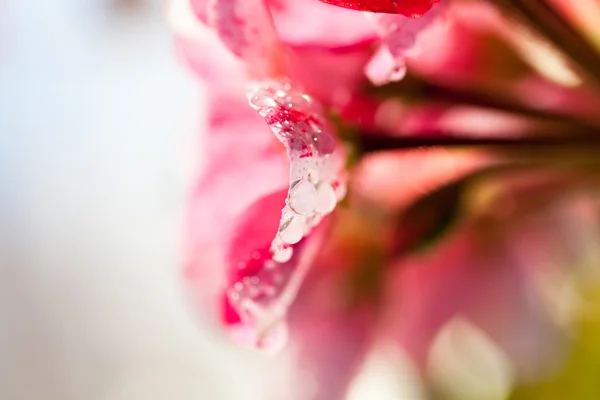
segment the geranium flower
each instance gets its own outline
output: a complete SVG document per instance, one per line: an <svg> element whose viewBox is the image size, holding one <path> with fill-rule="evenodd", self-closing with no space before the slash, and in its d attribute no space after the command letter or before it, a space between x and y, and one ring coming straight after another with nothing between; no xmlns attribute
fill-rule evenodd
<svg viewBox="0 0 600 400"><path fill-rule="evenodd" d="M438 147L403 150L394 147L409 146L397 135L410 133L414 139L453 137L453 129L463 130L469 140L483 133L512 144L575 122L568 118L546 121L544 111L510 117L505 112L522 110L513 104L493 113L466 106L451 118L448 103L414 106L385 95L386 90L410 88L416 81L392 83L404 76L404 62L414 48L418 33L431 24L443 6L432 1L325 1L355 10L401 14L364 14L309 0L196 0L171 2L170 16L181 55L203 80L206 91L205 145L207 157L202 178L196 184L191 199L189 257L184 273L202 308L219 312L221 321L237 341L271 351L286 345L289 327L290 347L296 350L299 365L310 371L316 385L307 392L301 384L286 397L329 399L343 398L353 376L373 342L385 335L403 346L422 371L426 371L430 347L440 329L456 315L466 315L505 350L522 376L531 376L544 363L543 350L558 343L555 326L538 288L538 276L544 268L564 274L564 266L581 258L595 234L594 209L585 190L589 176L578 171L549 172L537 165L561 164L560 154L546 150L533 160L529 153L482 150L454 151ZM545 82L547 90L586 105L592 103L585 93ZM447 52L414 64L429 73L453 57ZM357 150L376 151L359 157L351 169L346 168ZM514 168L525 166L528 174L501 174ZM472 36L466 45L480 45ZM517 62L518 74L528 70ZM506 104L492 98L491 105ZM482 71L473 67L473 77Z"/></svg>

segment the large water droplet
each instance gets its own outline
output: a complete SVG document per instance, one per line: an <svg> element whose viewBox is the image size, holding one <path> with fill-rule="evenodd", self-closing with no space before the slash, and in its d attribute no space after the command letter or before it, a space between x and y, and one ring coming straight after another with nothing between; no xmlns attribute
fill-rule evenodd
<svg viewBox="0 0 600 400"><path fill-rule="evenodd" d="M251 105L257 108L273 107L277 107L277 102L270 96L267 94L260 94L260 93L251 97L249 101Z"/></svg>
<svg viewBox="0 0 600 400"><path fill-rule="evenodd" d="M298 214L304 215L308 214L314 210L317 204L317 191L314 185L310 182L308 180L302 179L292 186L288 199L288 203L291 209Z"/></svg>
<svg viewBox="0 0 600 400"><path fill-rule="evenodd" d="M286 102L290 108L298 109L303 110L307 109L311 106L310 99L308 96L296 95L288 96Z"/></svg>
<svg viewBox="0 0 600 400"><path fill-rule="evenodd" d="M322 156L329 155L333 153L335 149L335 142L333 138L330 134L326 133L315 133L313 136L314 145L317 150Z"/></svg>
<svg viewBox="0 0 600 400"><path fill-rule="evenodd" d="M325 215L331 213L335 208L337 203L337 199L335 191L332 186L326 183L319 184L317 191L317 204L315 210L318 214Z"/></svg>
<svg viewBox="0 0 600 400"><path fill-rule="evenodd" d="M283 242L291 245L297 243L303 238L304 232L305 218L301 216L292 217L282 224L279 230L279 236Z"/></svg>
<svg viewBox="0 0 600 400"><path fill-rule="evenodd" d="M319 182L320 178L320 175L318 169L313 169L315 170L311 170L308 174L308 180L315 185Z"/></svg>

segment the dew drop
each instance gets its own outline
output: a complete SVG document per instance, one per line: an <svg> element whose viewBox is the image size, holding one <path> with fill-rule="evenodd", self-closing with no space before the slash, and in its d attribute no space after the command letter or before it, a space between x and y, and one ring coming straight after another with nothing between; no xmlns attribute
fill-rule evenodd
<svg viewBox="0 0 600 400"><path fill-rule="evenodd" d="M283 242L289 244L293 244L297 243L302 239L304 232L304 225L305 219L301 216L295 216L286 221L280 228L279 232L279 236Z"/></svg>
<svg viewBox="0 0 600 400"><path fill-rule="evenodd" d="M314 210L317 204L317 191L314 185L310 182L308 180L302 179L292 186L288 199L288 203L290 207L295 213L303 215L308 214Z"/></svg>
<svg viewBox="0 0 600 400"><path fill-rule="evenodd" d="M319 184L317 191L317 204L315 210L318 214L322 215L326 215L332 212L335 208L337 203L337 199L335 191L332 186L326 183Z"/></svg>
<svg viewBox="0 0 600 400"><path fill-rule="evenodd" d="M308 180L314 185L316 185L319 181L320 178L319 171L316 169L312 170L311 170L308 175Z"/></svg>
<svg viewBox="0 0 600 400"><path fill-rule="evenodd" d="M257 108L273 107L277 107L277 102L270 96L266 94L257 94L253 96L249 100L251 105Z"/></svg>
<svg viewBox="0 0 600 400"><path fill-rule="evenodd" d="M323 156L332 154L335 149L335 142L332 136L326 133L322 133L318 134L313 134L313 139L314 145L318 152Z"/></svg>
<svg viewBox="0 0 600 400"><path fill-rule="evenodd" d="M310 106L310 101L308 97L309 96L295 95L291 95L293 96L289 96L286 100L290 108L303 110L309 108Z"/></svg>
<svg viewBox="0 0 600 400"><path fill-rule="evenodd" d="M293 254L293 250L292 247L284 247L286 248L277 249L277 250L273 252L273 261L274 261L278 263L284 263L290 260Z"/></svg>

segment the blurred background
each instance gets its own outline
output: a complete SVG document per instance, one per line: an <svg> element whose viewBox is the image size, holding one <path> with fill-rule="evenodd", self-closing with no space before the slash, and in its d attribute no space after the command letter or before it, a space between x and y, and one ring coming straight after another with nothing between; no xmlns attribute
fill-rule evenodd
<svg viewBox="0 0 600 400"><path fill-rule="evenodd" d="M40 3L10 0L0 3L0 398L5 400L228 399L242 398L241 387L252 397L252 374L259 359L248 359L207 335L188 312L179 281L180 252L184 201L192 169L196 168L194 127L198 117L199 87L176 61L160 0L54 0ZM244 384L239 387L223 384L233 374Z"/></svg>
<svg viewBox="0 0 600 400"><path fill-rule="evenodd" d="M202 108L201 87L176 57L161 0L52 0L39 3L5 0L0 5L0 399L14 400L263 399L261 389L276 366L270 359L227 343L213 326L191 315L180 281L181 249L187 192L202 160L197 158L201 148L195 130ZM440 335L436 352L441 368L440 386L449 393L443 398L475 399L508 399L511 389L510 372L502 355L469 325L457 320ZM519 389L511 395L518 399L595 398L600 380L600 320L597 316L598 290L588 292L595 311L592 318L583 319L573 353L564 370L547 383ZM410 364L389 360L390 350L383 344L370 356L363 373L351 390L351 399L423 399L423 395Z"/></svg>

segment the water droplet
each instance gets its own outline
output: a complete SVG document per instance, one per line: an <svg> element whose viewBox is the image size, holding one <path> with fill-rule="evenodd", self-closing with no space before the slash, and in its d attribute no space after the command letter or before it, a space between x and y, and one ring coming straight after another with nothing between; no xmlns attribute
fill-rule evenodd
<svg viewBox="0 0 600 400"><path fill-rule="evenodd" d="M277 106L277 102L270 96L266 94L256 94L250 98L250 104L256 108L275 107Z"/></svg>
<svg viewBox="0 0 600 400"><path fill-rule="evenodd" d="M308 96L297 95L288 96L286 102L290 108L296 109L299 110L307 110L310 106L310 101L308 97Z"/></svg>
<svg viewBox="0 0 600 400"><path fill-rule="evenodd" d="M293 254L293 250L292 247L284 247L286 248L281 248L277 250L273 253L273 260L277 262L278 263L284 263L290 260Z"/></svg>
<svg viewBox="0 0 600 400"><path fill-rule="evenodd" d="M314 145L318 152L322 155L329 155L333 153L335 149L335 142L332 136L326 133L322 133L318 134L313 134L313 139Z"/></svg>
<svg viewBox="0 0 600 400"><path fill-rule="evenodd" d="M317 191L314 185L310 182L308 180L302 179L292 186L289 194L288 201L289 206L295 213L303 215L308 214L314 210L317 204Z"/></svg>
<svg viewBox="0 0 600 400"><path fill-rule="evenodd" d="M283 242L291 245L297 243L302 239L304 232L304 225L305 221L304 217L300 216L296 216L289 219L283 224L281 226L279 232L279 236Z"/></svg>
<svg viewBox="0 0 600 400"><path fill-rule="evenodd" d="M317 205L314 211L322 215L326 215L332 212L335 208L337 203L337 199L336 194L332 186L326 183L321 183L317 190Z"/></svg>
<svg viewBox="0 0 600 400"><path fill-rule="evenodd" d="M319 182L320 174L319 176L319 171L316 169L312 170L311 170L308 175L308 180L314 185L315 185Z"/></svg>

